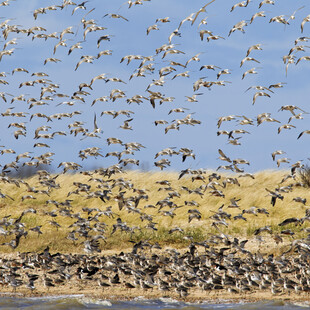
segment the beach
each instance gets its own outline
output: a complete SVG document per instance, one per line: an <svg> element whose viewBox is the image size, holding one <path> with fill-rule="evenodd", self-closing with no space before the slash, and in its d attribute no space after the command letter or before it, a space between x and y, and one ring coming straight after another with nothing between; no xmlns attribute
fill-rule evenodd
<svg viewBox="0 0 310 310"><path fill-rule="evenodd" d="M255 267L249 270L248 275L241 274L241 270L245 270L248 265L247 257L239 258L234 255L234 260L244 264L239 266L237 271L229 270L227 265L219 265L218 257L207 261L208 251L190 254L188 249L165 251L155 250L134 254L130 251L125 252L103 253L96 255L50 253L46 251L38 254L32 253L8 254L1 256L1 297L28 298L64 298L64 296L78 296L95 300L107 300L112 302L165 299L188 303L212 303L216 304L229 303L253 303L265 301L277 301L294 303L307 302L309 298L309 289L307 285L296 284L296 287L287 287L280 279L296 279L296 270L289 270L288 265L292 268L291 264L278 268L280 273L285 272L285 277L273 268L286 261L294 262L294 258L275 258L274 262L267 258L263 263L272 266L270 273L259 280L259 275L255 282L249 279L259 269ZM270 277L271 281L265 280L265 288L259 283ZM272 288L275 282L277 289ZM213 250L213 257L217 250ZM182 261L184 265L177 265ZM255 259L253 254L253 265Z"/></svg>

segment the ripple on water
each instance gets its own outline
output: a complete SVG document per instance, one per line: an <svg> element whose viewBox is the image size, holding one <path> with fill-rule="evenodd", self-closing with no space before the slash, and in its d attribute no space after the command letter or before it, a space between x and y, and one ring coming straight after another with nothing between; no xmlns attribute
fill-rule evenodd
<svg viewBox="0 0 310 310"><path fill-rule="evenodd" d="M130 310L141 310L145 309L152 310L160 309L169 310L177 309L186 310L211 309L251 310L284 310L307 309L310 307L309 302L304 302L290 303L282 301L265 301L253 303L216 303L216 304L207 302L203 303L187 303L170 298L162 298L154 300L149 300L141 297L131 301L110 301L86 297L83 295L65 295L63 296L40 297L24 298L20 298L17 296L4 296L0 297L0 309L16 309L39 310L69 310L89 309Z"/></svg>

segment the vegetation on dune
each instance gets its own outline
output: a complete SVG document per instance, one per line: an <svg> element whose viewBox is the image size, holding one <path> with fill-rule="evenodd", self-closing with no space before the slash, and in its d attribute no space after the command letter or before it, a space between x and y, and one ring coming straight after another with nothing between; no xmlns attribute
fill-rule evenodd
<svg viewBox="0 0 310 310"><path fill-rule="evenodd" d="M0 207L0 243L2 252L16 252L41 251L48 245L51 251L67 253L83 252L87 240L97 241L101 250L130 248L140 241L148 241L153 245L181 247L186 246L192 241L215 245L224 242L226 237L233 241L234 237L250 240L248 246L255 247L265 251L277 251L293 238L304 238L307 234L309 225L306 201L309 197L309 191L303 175L305 169L292 177L285 171L264 171L256 173L254 177L219 174L209 171L186 174L180 179L178 173L129 171L111 176L104 176L100 171L77 174L63 174L59 175L39 174L23 180L2 179L1 189L2 197ZM272 192L277 192L280 196L272 206ZM279 226L287 218L295 218L296 221ZM267 227L268 229L257 232L258 228ZM222 198L215 191L221 191Z"/></svg>
<svg viewBox="0 0 310 310"><path fill-rule="evenodd" d="M305 187L310 188L310 167L309 165L305 165L299 169L299 176L301 181L304 185Z"/></svg>

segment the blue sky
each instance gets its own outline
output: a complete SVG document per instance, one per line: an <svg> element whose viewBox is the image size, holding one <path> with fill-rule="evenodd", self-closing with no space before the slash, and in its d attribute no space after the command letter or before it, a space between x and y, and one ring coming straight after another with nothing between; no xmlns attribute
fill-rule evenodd
<svg viewBox="0 0 310 310"><path fill-rule="evenodd" d="M34 21L33 14L35 9L52 5L60 5L63 1L9 1L10 5L0 7L1 22L12 18L6 25L18 25L19 30L37 26L45 27L46 31L35 31L35 34L59 32L72 25L73 34L65 34L67 47L59 46L53 56L53 48L60 40L53 38L32 40L33 35L11 32L6 40L1 36L1 45L17 37L17 45L7 45L7 50L15 48L12 55L4 55L0 63L0 70L7 73L3 78L9 85L0 84L0 92L6 92L7 104L1 99L0 113L13 106L12 112L25 111L29 113L26 118L3 117L0 124L2 132L0 143L7 148L15 150L16 154L2 154L1 165L12 162L18 154L29 151L34 157L49 151L54 152L52 165L55 169L61 161L72 161L81 164L85 169L100 166L106 167L119 161L114 157L89 158L82 161L78 156L80 150L97 146L104 157L106 153L125 149L120 145L108 145L106 139L110 137L120 138L123 142L138 142L146 147L130 155L126 155L122 158L135 158L152 170L159 170L154 165L154 157L156 153L168 147L193 149L197 159L188 158L182 163L182 156L160 157L155 159L168 158L171 162L170 170L207 168L215 170L218 166L229 164L218 159L218 149L222 149L231 159L242 158L250 162L249 166L239 165L247 171L252 172L264 169L277 169L277 165L270 156L273 151L282 150L287 153L276 158L287 157L291 161L280 165L280 169L287 169L299 159L307 163L310 147L307 133L297 140L298 135L309 128L309 114L303 114L303 119L290 121L296 128L284 129L278 135L278 127L287 123L292 114L288 111L278 111L283 105L295 105L309 113L310 82L309 75L310 63L305 60L289 65L287 77L282 57L288 54L296 38L310 35L310 23L305 23L303 34L300 27L302 21L310 12L307 0L276 0L274 5L265 4L258 8L260 1L252 0L247 7L237 7L229 12L236 1L216 0L201 13L193 25L187 20L179 30L181 36L172 37L172 42L183 54L171 54L162 59L163 52L157 55L155 50L168 42L168 37L179 25L180 21L199 10L207 1L160 0L144 1L142 5L133 5L130 9L124 1L91 0L85 4L87 10L77 9L72 16L73 5L41 14ZM71 96L77 90L80 83L89 83L94 76L104 73L110 78L117 77L127 83L95 81L89 95L84 97L85 103L76 100L73 106L57 105L72 98L55 98L46 105L29 108L29 103L20 100L10 104L11 98L25 93L25 99L34 98L40 100L41 85L18 87L22 82L35 80L32 72L46 72L50 81L60 86L55 91ZM164 102L161 106L156 99L156 109L152 108L149 100L145 100L139 105L135 103L128 104L125 100L137 94L148 97L147 86L159 77L159 70L172 60L183 64L199 52L200 61L191 61L186 68L175 66L176 71L164 77L165 86L151 86L150 90L163 93L165 97L174 97L173 102ZM229 131L239 129L247 130L250 134L238 134L240 145L229 145L227 135L217 136L217 122L220 117L229 115L245 116L254 120L254 125L240 125L241 116L230 122L223 122L220 129ZM205 81L217 81L217 73L221 70L199 70L202 65L215 65L223 69L229 69L230 74L223 75L218 79L226 81L226 86L213 85L210 89L203 87L198 90L197 102L187 102L185 96L193 96L193 83L203 76ZM144 77L129 78L138 68L141 61L135 59L128 65L120 59L127 55L153 56L153 71ZM94 131L94 113L102 131L97 138L70 135L68 125L76 121L82 121L89 132ZM119 128L128 117L123 114L114 119L108 115L100 116L101 112L110 110L129 110L133 112L132 131ZM171 130L165 135L165 127L177 119L183 119L188 113L201 122L200 126L180 125L179 130ZM80 115L47 123L45 119L35 117L30 121L31 113L51 114L80 111ZM67 136L55 136L53 140L34 139L34 130L43 125L51 126L48 132L65 131ZM258 97L253 106L252 99L257 89L244 90L257 85L266 86L282 82L283 88L273 88L274 93L266 91L271 97ZM112 89L119 89L125 92L126 97L115 101L99 102L91 106L93 99L103 96L109 96ZM112 50L112 55L104 56L90 64L84 63L75 71L76 65L83 55L96 56L101 50ZM84 42L82 18L93 21L107 29L88 33ZM260 43L262 50L255 50L249 55L261 63L247 60L240 69L240 63L249 47ZM264 122L257 127L256 115L267 112L281 123ZM26 127L26 135L15 139L13 135L16 128L8 124L24 122ZM202 42L198 33L203 28L225 39L207 41L207 35ZM269 21L273 17L283 15L286 20L297 10L294 19L289 19L289 25ZM146 36L147 27L155 24L155 19L169 17L170 23L157 22L159 30L153 30ZM308 42L298 42L305 50L291 53L298 58L309 55ZM243 33L237 30L228 36L230 29L243 19L247 23ZM76 49L68 56L69 47L80 41L83 49ZM259 74L249 74L242 80L242 73L254 67ZM62 62L42 64L47 57L55 57ZM251 16L264 10L266 17L258 17L250 24ZM48 143L50 148L32 148L36 142ZM103 40L99 49L96 41L103 35L109 35L110 41ZM172 80L173 75L187 71L190 77L178 77ZM167 113L174 108L185 108L185 113ZM10 73L17 67L26 68L30 73L21 72ZM154 126L154 120L166 120L169 124ZM104 16L110 13L118 14L129 20ZM198 26L202 18L206 18L207 24ZM30 160L21 158L21 163Z"/></svg>

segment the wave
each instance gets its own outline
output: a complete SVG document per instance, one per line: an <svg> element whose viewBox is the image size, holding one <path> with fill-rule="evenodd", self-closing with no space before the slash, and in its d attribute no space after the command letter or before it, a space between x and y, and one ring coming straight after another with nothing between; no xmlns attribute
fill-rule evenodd
<svg viewBox="0 0 310 310"><path fill-rule="evenodd" d="M131 301L114 301L104 300L97 298L93 298L82 295L84 294L37 297L22 298L18 296L4 296L0 297L0 309L16 309L47 310L61 309L64 310L94 309L98 309L102 310L106 309L113 310L142 310L146 309L151 310L155 310L159 309L170 310L178 309L183 310L214 309L254 310L258 310L262 309L267 310L284 310L307 309L310 307L309 302L297 302L295 303L278 300L272 301L264 301L253 303L239 302L241 303L231 303L223 301L218 301L218 303L202 302L196 303L192 303L180 301L170 298L146 299L142 296Z"/></svg>

